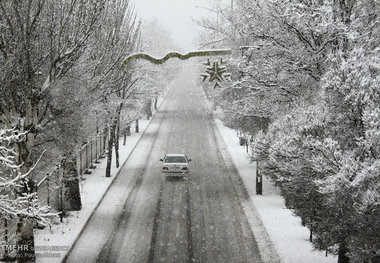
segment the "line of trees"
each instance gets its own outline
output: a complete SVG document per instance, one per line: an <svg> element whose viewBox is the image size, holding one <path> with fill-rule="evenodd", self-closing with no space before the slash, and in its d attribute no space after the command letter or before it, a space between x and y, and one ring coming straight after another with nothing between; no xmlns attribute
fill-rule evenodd
<svg viewBox="0 0 380 263"><path fill-rule="evenodd" d="M131 63L122 69L121 62L129 54L150 46L144 43L155 40L144 40L141 36L141 26L134 10L127 0L69 0L61 1L31 0L21 1L5 0L0 2L0 175L0 219L3 227L3 220L18 220L16 237L12 244L28 247L29 251L15 251L5 257L28 261L34 259L27 256L34 253L33 228L36 224L47 226L56 214L49 213L49 208L40 205L35 190L35 183L54 168L53 164L60 163L64 171L62 177L67 210L77 210L81 208L79 181L75 167L75 153L88 138L97 134L105 127L110 127L111 133L109 144L107 174L109 175L113 148L116 152L118 166L118 146L120 129L127 126L141 115L145 101L158 94L159 90L168 85L167 73L160 72ZM161 76L154 86L143 80L149 72L152 78Z"/></svg>
<svg viewBox="0 0 380 263"><path fill-rule="evenodd" d="M223 91L218 100L225 113L225 123L229 126L254 135L252 160L260 161L263 174L269 176L280 185L287 207L300 217L310 230L310 239L316 248L329 251L338 255L338 262L380 262L380 104L380 2L376 0L311 0L280 0L270 1L248 0L235 0L233 9L215 5L219 21L204 20L199 23L217 34L212 44L228 45L238 51L230 61L233 83Z"/></svg>

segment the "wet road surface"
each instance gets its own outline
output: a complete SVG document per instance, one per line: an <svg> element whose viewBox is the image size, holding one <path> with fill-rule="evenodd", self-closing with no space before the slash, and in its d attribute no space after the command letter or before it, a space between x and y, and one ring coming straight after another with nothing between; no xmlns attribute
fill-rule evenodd
<svg viewBox="0 0 380 263"><path fill-rule="evenodd" d="M226 147L214 124L213 118L201 87L188 79L184 78L175 81L167 96L138 145L122 169L67 257L65 262L262 262L256 243L241 205L248 197L228 154L221 150ZM167 178L160 173L161 162L159 160L167 153L183 153L193 160L190 165L191 173L183 178Z"/></svg>

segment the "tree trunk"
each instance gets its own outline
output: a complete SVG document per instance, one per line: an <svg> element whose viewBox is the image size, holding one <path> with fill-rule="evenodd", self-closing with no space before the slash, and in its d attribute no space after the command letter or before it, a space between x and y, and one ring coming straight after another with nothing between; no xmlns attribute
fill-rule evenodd
<svg viewBox="0 0 380 263"><path fill-rule="evenodd" d="M338 259L337 263L349 263L350 261L349 257L346 255L348 251L346 247L345 243L341 243L339 247L338 255Z"/></svg>
<svg viewBox="0 0 380 263"><path fill-rule="evenodd" d="M126 143L127 131L127 129L126 127L123 131L123 144L125 147Z"/></svg>
<svg viewBox="0 0 380 263"><path fill-rule="evenodd" d="M145 110L145 111L147 115L147 118L149 121L150 117L152 117L152 101L153 100L149 99L146 101Z"/></svg>
<svg viewBox="0 0 380 263"><path fill-rule="evenodd" d="M135 132L138 133L139 133L139 121L140 120L136 119Z"/></svg>
<svg viewBox="0 0 380 263"><path fill-rule="evenodd" d="M310 226L309 231L310 229L309 237L309 241L312 242L313 240L313 220L314 219L310 218Z"/></svg>
<svg viewBox="0 0 380 263"><path fill-rule="evenodd" d="M17 228L14 242L11 240L8 241L13 242L9 245L15 244L17 248L13 250L9 253L10 261L16 260L18 262L35 262L34 246L33 227L33 220L29 219L18 218Z"/></svg>
<svg viewBox="0 0 380 263"><path fill-rule="evenodd" d="M120 118L121 110L123 106L123 102L122 104L121 102L117 110L117 115L114 122L115 128L115 147L116 161L116 165L117 169L120 165L119 160L119 146L120 128Z"/></svg>
<svg viewBox="0 0 380 263"><path fill-rule="evenodd" d="M111 172L112 156L112 151L114 142L115 130L115 126L112 124L110 128L110 136L108 144L107 160L106 173L106 177L110 177L111 176Z"/></svg>
<svg viewBox="0 0 380 263"><path fill-rule="evenodd" d="M58 196L59 200L59 207L58 211L60 212L59 217L60 215L60 220L61 224L63 222L63 218L66 212L64 208L64 181L62 177L59 182Z"/></svg>
<svg viewBox="0 0 380 263"><path fill-rule="evenodd" d="M104 153L103 151L102 155L105 154L106 148L106 144L108 133L108 129L106 128L104 128L103 139L103 145ZM103 157L105 157L104 155Z"/></svg>
<svg viewBox="0 0 380 263"><path fill-rule="evenodd" d="M4 230L4 235L3 233L4 240L0 241L2 244L4 241L4 244L9 244L8 238L9 232L8 227L8 223L7 219L2 219L3 223L1 224L1 228L5 229ZM8 249L3 246L0 246L0 261L6 261L8 258Z"/></svg>
<svg viewBox="0 0 380 263"><path fill-rule="evenodd" d="M38 99L31 99L26 101L25 120L24 124L19 123L17 128L22 132L27 131L27 133L25 141L21 142L16 145L16 149L18 157L18 163L22 165L21 170L22 174L28 172L33 165L33 152L35 143L35 139L39 122L39 105L40 103Z"/></svg>
<svg viewBox="0 0 380 263"><path fill-rule="evenodd" d="M309 241L312 242L313 240L313 230L311 225L310 228Z"/></svg>
<svg viewBox="0 0 380 263"><path fill-rule="evenodd" d="M18 162L21 166L20 172L24 173L28 172L33 166L33 153L39 120L39 107L40 101L38 97L34 97L26 100L26 105L24 123L19 123L17 128L22 132L27 131L26 140L16 144L16 149L18 160ZM18 218L16 234L13 240L8 240L14 244L22 246L25 249L13 251L12 255L16 258L18 262L34 262L35 258L34 250L33 221L32 219L28 219ZM30 178L30 180L25 182L23 192L30 193L34 191L33 178Z"/></svg>
<svg viewBox="0 0 380 263"><path fill-rule="evenodd" d="M116 167L118 168L120 166L119 161L119 135L120 131L119 122L117 121L115 125L116 125L115 130L115 140L114 144L115 146L116 162Z"/></svg>
<svg viewBox="0 0 380 263"><path fill-rule="evenodd" d="M69 211L78 211L82 208L79 182L79 178L77 173L76 164L74 159L70 159L72 160L68 160L63 164L64 170L64 175L63 186L64 190L63 194L64 210Z"/></svg>
<svg viewBox="0 0 380 263"><path fill-rule="evenodd" d="M64 186L64 209L67 211L77 211L81 210L82 205L81 202L80 190L79 183L79 178L76 176L75 178L74 176L70 178L65 178L64 182L63 180Z"/></svg>
<svg viewBox="0 0 380 263"><path fill-rule="evenodd" d="M33 233L34 219L18 218L17 221L16 236L15 234L14 240L7 240L12 244L16 244L17 248L10 253L10 257L18 262L35 262L34 245L34 237ZM21 190L22 194L23 193L29 194L35 192L35 185L34 181L30 180L31 181L24 181L24 185Z"/></svg>

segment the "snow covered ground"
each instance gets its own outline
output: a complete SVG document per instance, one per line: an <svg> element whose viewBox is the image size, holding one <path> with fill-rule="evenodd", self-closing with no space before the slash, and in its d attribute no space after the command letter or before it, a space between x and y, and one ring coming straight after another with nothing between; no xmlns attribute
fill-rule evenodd
<svg viewBox="0 0 380 263"><path fill-rule="evenodd" d="M286 263L299 263L303 262L307 263L311 262L315 263L322 262L326 263L333 262L337 262L337 258L332 255L325 256L325 252L315 251L308 240L309 234L308 228L302 226L300 218L293 215L291 211L285 208L284 199L280 196L279 191L267 178L263 178L263 195L256 195L256 179L255 164L250 164L247 152L245 147L239 145L239 140L235 130L225 127L220 119L215 119L216 125L220 132L243 181L268 235L276 250L281 262Z"/></svg>
<svg viewBox="0 0 380 263"><path fill-rule="evenodd" d="M58 219L54 222L52 227L41 230L35 229L34 234L36 262L45 263L61 262L65 257L84 227L94 211L100 202L125 162L128 158L135 147L146 130L151 120L139 120L140 133L135 133L133 126L131 130L131 136L127 136L126 145L123 145L123 138L119 141L120 167L116 168L115 161L115 155L113 155L111 171L111 177L105 177L106 159L102 159L99 164L96 164L96 168L92 170L92 174L84 175L85 180L81 180L80 185L82 204L82 209L79 211L70 211L68 216L64 218L62 224ZM160 105L163 99L160 97L157 104Z"/></svg>

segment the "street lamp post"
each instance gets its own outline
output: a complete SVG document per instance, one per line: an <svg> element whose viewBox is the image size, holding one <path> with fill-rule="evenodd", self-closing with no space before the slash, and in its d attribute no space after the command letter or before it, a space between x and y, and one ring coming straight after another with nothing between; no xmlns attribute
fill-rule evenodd
<svg viewBox="0 0 380 263"><path fill-rule="evenodd" d="M261 171L259 166L259 162L260 161L256 160L256 194L258 195L262 195L262 176Z"/></svg>

